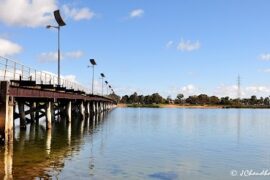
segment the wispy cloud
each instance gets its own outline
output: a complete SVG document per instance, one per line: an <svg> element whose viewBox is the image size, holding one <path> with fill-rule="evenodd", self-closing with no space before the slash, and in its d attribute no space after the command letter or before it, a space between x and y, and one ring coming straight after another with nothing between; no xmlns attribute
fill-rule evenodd
<svg viewBox="0 0 270 180"><path fill-rule="evenodd" d="M214 94L216 96L220 97L224 97L228 96L234 98L236 98L238 93L238 86L236 85L228 85L222 84L218 86L214 89L213 95ZM245 94L242 89L240 93L241 95L242 96Z"/></svg>
<svg viewBox="0 0 270 180"><path fill-rule="evenodd" d="M260 69L257 71L265 73L270 73L270 68L266 68L268 69Z"/></svg>
<svg viewBox="0 0 270 180"><path fill-rule="evenodd" d="M189 52L200 49L201 45L199 41L198 40L193 42L194 41L188 40L181 39L181 40L178 45L177 48L178 51L184 51Z"/></svg>
<svg viewBox="0 0 270 180"><path fill-rule="evenodd" d="M52 12L57 8L56 4L56 0L48 0L44 1L34 0L31 1L27 0L1 0L0 11L0 21L1 21L8 25L24 26L29 27L34 27L43 26L47 24L53 19Z"/></svg>
<svg viewBox="0 0 270 180"><path fill-rule="evenodd" d="M0 38L0 55L3 56L13 55L21 52L22 51L22 47L19 45L6 39Z"/></svg>
<svg viewBox="0 0 270 180"><path fill-rule="evenodd" d="M262 53L259 57L260 60L266 61L270 61L270 53L264 53L263 55Z"/></svg>
<svg viewBox="0 0 270 180"><path fill-rule="evenodd" d="M167 42L165 46L167 49L171 48L173 46L174 42L171 40Z"/></svg>
<svg viewBox="0 0 270 180"><path fill-rule="evenodd" d="M142 17L144 14L144 10L142 9L135 9L131 11L129 15L130 18L135 18Z"/></svg>
<svg viewBox="0 0 270 180"><path fill-rule="evenodd" d="M269 96L270 92L270 86L264 85L250 85L252 86L248 86L242 87L240 88L240 92L241 98L248 98L252 96L252 95L256 95L258 97L264 96L263 97ZM217 87L216 88L213 93L214 94L217 96L221 97L228 96L232 98L237 98L238 92L238 86L236 85L225 85L223 84Z"/></svg>
<svg viewBox="0 0 270 180"><path fill-rule="evenodd" d="M270 87L264 86L262 86L258 85L260 86L250 86L245 88L246 91L250 93L252 93L252 95L256 94L260 93L258 94L262 93L266 93L267 95L268 96L270 92Z"/></svg>
<svg viewBox="0 0 270 180"><path fill-rule="evenodd" d="M63 9L64 13L65 16L71 18L76 21L83 20L87 20L92 19L95 15L95 13L88 8L80 8L82 9L77 8L73 8L68 5L63 5Z"/></svg>
<svg viewBox="0 0 270 180"><path fill-rule="evenodd" d="M84 53L82 51L78 50L76 51L72 51L64 53L64 57L69 58L78 59L82 57Z"/></svg>
<svg viewBox="0 0 270 180"><path fill-rule="evenodd" d="M56 52L44 52L40 54L38 58L40 60L38 61L44 63L47 62L55 62L58 58L58 53ZM65 52L61 54L61 58L62 60L65 59L78 59L82 57L83 56L83 52L79 50L75 51Z"/></svg>
<svg viewBox="0 0 270 180"><path fill-rule="evenodd" d="M184 95L186 99L188 96L195 95L201 93L201 92L197 86L193 84L188 84L186 85L185 85L181 87L179 87L173 86L167 89L166 91L160 93L165 97L166 97L170 95L170 96L174 98L178 95L176 94L180 94L180 93Z"/></svg>

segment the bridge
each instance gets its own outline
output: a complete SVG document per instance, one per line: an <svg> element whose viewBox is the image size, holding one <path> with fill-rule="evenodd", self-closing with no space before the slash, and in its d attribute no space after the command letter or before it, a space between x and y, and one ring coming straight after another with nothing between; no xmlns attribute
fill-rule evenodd
<svg viewBox="0 0 270 180"><path fill-rule="evenodd" d="M91 94L88 88L86 88L78 83L62 78L60 80L60 87L57 83L58 77L50 72L39 71L12 60L0 56L0 143L11 142L13 138L14 121L19 118L19 124L21 129L25 129L27 123L32 123L37 122L41 119L45 120L47 129L52 129L52 121L59 119L64 119L70 123L72 119L72 115L80 116L81 120L89 116L111 110L116 105L116 101L107 96Z"/></svg>

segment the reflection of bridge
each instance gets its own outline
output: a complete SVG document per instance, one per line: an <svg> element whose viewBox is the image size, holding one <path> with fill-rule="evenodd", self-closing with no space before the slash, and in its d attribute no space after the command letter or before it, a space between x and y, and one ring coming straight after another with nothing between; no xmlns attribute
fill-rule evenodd
<svg viewBox="0 0 270 180"><path fill-rule="evenodd" d="M47 129L51 129L51 123L57 117L65 117L69 123L70 122L72 113L77 112L82 119L91 114L96 114L113 108L116 103L113 99L103 96L87 94L87 89L76 83L68 81L62 78L60 82L61 86L56 85L57 77L51 74L42 72L25 66L16 62L0 57L0 77L2 81L0 81L0 143L12 141L13 137L13 132L14 120L18 118L20 119L20 126L23 130L26 126L27 122L38 122L40 118L46 118L46 125Z"/></svg>
<svg viewBox="0 0 270 180"><path fill-rule="evenodd" d="M84 120L75 117L70 123L64 119L58 120L52 123L53 125L51 129L46 129L42 124L34 123L29 124L26 131L15 128L17 131L13 143L9 143L5 144L5 149L2 153L0 149L0 178L3 179L50 179L50 177L56 177L63 168L65 164L65 158L73 156L74 152L78 151L87 139L84 137L87 136L92 140L93 136L97 131L96 131L106 120L107 113L105 112L86 117ZM94 160L89 163L94 164ZM88 168L91 171L92 166Z"/></svg>

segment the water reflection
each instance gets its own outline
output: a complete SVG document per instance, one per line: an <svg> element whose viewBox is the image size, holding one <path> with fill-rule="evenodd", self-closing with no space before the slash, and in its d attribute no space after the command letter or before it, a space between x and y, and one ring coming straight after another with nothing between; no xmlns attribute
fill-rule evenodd
<svg viewBox="0 0 270 180"><path fill-rule="evenodd" d="M4 162L5 171L4 169L5 174L4 179L6 180L13 179L12 167L13 161L13 144L11 143L9 144L5 144Z"/></svg>
<svg viewBox="0 0 270 180"><path fill-rule="evenodd" d="M240 139L241 129L241 109L238 109L237 114L237 139L238 145L240 143Z"/></svg>
<svg viewBox="0 0 270 180"><path fill-rule="evenodd" d="M84 120L73 117L73 118L70 124L64 119L59 119L54 122L53 123L52 129L46 130L46 126L43 122L37 123L32 123L27 126L26 130L15 129L15 134L13 143L7 144L0 149L0 179L31 179L39 177L40 178L48 178L52 176L57 177L64 166L64 162L65 158L70 158L79 151L80 147L84 142L83 138L85 135L92 136L95 131L95 127L94 123L99 123L100 125L103 121L103 114L99 114L94 116L88 117ZM93 165L90 165L91 168Z"/></svg>
<svg viewBox="0 0 270 180"><path fill-rule="evenodd" d="M14 143L0 149L0 178L13 179L51 178L56 179L175 179L238 179L230 175L230 170L253 169L264 169L270 166L270 138L270 110L208 109L148 109L118 108L108 114L103 114L99 116L92 116L83 120L73 117L72 122L68 123L65 119L59 119L54 122L51 130L47 131L44 123L29 125L25 131L15 130ZM268 176L259 179L269 179Z"/></svg>

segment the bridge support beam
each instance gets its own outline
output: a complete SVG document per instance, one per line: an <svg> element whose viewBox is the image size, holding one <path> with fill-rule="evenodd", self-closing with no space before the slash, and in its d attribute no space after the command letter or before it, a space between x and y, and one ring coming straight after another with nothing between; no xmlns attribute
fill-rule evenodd
<svg viewBox="0 0 270 180"><path fill-rule="evenodd" d="M55 105L54 101L52 102L51 103L51 120L54 121L55 121Z"/></svg>
<svg viewBox="0 0 270 180"><path fill-rule="evenodd" d="M8 82L4 81L0 83L0 144L12 142L13 140L13 120L14 102L14 98L8 95L7 96L8 88Z"/></svg>
<svg viewBox="0 0 270 180"><path fill-rule="evenodd" d="M20 120L20 128L22 129L26 129L26 123L25 112L24 105L25 107L24 102L24 101L19 100L18 103L19 116Z"/></svg>
<svg viewBox="0 0 270 180"><path fill-rule="evenodd" d="M71 101L68 101L66 107L66 113L67 121L70 122L71 122L72 110L72 105Z"/></svg>
<svg viewBox="0 0 270 180"><path fill-rule="evenodd" d="M30 108L31 112L30 113L31 123L33 123L35 119L35 115L36 103L34 102L30 102Z"/></svg>
<svg viewBox="0 0 270 180"><path fill-rule="evenodd" d="M95 115L97 112L97 102L95 100L93 103L93 111Z"/></svg>
<svg viewBox="0 0 270 180"><path fill-rule="evenodd" d="M80 104L80 113L82 117L83 121L85 118L85 109L83 100Z"/></svg>
<svg viewBox="0 0 270 180"><path fill-rule="evenodd" d="M87 115L89 116L91 114L90 111L90 102L86 102Z"/></svg>
<svg viewBox="0 0 270 180"><path fill-rule="evenodd" d="M46 127L47 129L51 129L51 125L52 115L52 110L51 112L52 108L52 104L50 101L46 103Z"/></svg>
<svg viewBox="0 0 270 180"><path fill-rule="evenodd" d="M100 113L101 111L101 102L100 101L96 104L98 104L98 108L97 112Z"/></svg>

